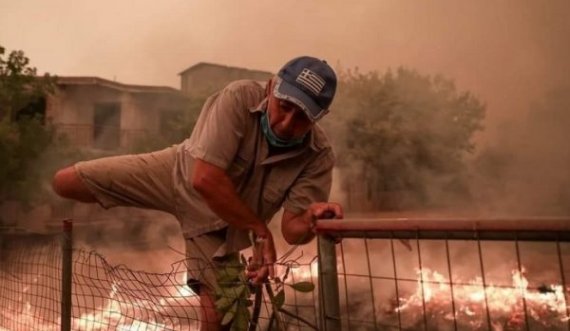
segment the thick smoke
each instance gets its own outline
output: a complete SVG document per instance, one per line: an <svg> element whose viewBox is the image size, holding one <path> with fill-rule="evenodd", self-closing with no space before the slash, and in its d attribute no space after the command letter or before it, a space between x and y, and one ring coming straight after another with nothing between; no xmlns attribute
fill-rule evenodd
<svg viewBox="0 0 570 331"><path fill-rule="evenodd" d="M570 150L567 145L570 140L570 104L569 89L564 88L552 91L536 102L532 103L527 114L509 122L503 122L501 129L493 139L486 144L472 164L473 175L471 186L476 198L476 204L482 214L517 215L570 216Z"/></svg>

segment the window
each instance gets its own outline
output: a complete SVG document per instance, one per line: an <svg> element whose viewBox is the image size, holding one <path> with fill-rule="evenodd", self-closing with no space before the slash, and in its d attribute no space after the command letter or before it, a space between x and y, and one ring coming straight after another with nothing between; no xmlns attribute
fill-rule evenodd
<svg viewBox="0 0 570 331"><path fill-rule="evenodd" d="M16 112L16 117L15 115L16 122L24 118L36 118L40 120L42 124L45 124L46 104L46 97L40 97L31 101L24 107Z"/></svg>
<svg viewBox="0 0 570 331"><path fill-rule="evenodd" d="M110 150L117 149L120 145L120 123L121 111L119 103L97 103L94 108L93 147L101 149Z"/></svg>

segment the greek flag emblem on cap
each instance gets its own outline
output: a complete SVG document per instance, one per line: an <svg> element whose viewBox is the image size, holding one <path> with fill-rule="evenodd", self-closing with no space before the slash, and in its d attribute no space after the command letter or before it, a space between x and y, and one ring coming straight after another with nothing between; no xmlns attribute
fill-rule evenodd
<svg viewBox="0 0 570 331"><path fill-rule="evenodd" d="M312 71L306 68L304 68L301 73L297 76L296 81L302 85L310 91L316 95L317 95L321 92L325 85L325 80L321 77Z"/></svg>

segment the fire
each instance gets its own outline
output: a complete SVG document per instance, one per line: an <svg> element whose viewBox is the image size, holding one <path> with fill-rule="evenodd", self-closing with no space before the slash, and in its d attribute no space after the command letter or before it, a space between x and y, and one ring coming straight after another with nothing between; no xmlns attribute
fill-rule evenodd
<svg viewBox="0 0 570 331"><path fill-rule="evenodd" d="M512 270L512 286L501 286L494 284L488 284L484 289L482 279L479 277L469 282L462 283L455 279L453 289L451 288L449 280L440 273L427 269L417 270L418 279L415 292L407 298L400 298L399 305L394 311L401 313L412 313L418 318L423 313L424 303L426 314L433 316L442 316L448 320L467 321L473 328L484 327L487 316L487 305L493 329L502 330L497 320L503 320L509 327L525 325L527 319L536 321L543 325L547 325L552 322L566 322L568 318L564 289L563 285L544 285L537 289L530 289L528 280L524 275L525 270ZM452 289L455 311L455 316L453 316L451 298Z"/></svg>
<svg viewBox="0 0 570 331"><path fill-rule="evenodd" d="M105 304L101 307L97 307L91 312L87 312L72 318L72 329L80 331L100 331L105 330L128 331L145 331L182 330L192 331L200 329L197 322L199 318L195 309L199 304L199 299L186 285L170 286L169 291L170 295L151 302L144 300L135 300L131 302L119 301L117 298L120 293L120 283L113 282ZM0 327L0 331L8 331L47 330L60 330L60 319L50 322L35 314L35 310L30 302L25 301L20 308L7 311L0 312L3 322L7 324ZM165 316L174 317L162 322L156 321L151 318L147 320L138 319L131 316L148 316L149 311L159 315L163 312ZM178 321L185 319L184 323L176 323L176 316L180 317ZM21 293L29 292L29 287L25 287ZM182 280L187 278L183 273ZM130 317L126 319L127 313ZM181 284L185 284L184 280Z"/></svg>
<svg viewBox="0 0 570 331"><path fill-rule="evenodd" d="M290 271L292 278L296 281L312 281L312 280L317 278L318 272L318 263L316 262L312 262L308 268L306 265L295 266L291 267Z"/></svg>
<svg viewBox="0 0 570 331"><path fill-rule="evenodd" d="M108 330L110 326L114 326L117 331L137 331L141 330L152 331L175 330L198 330L197 325L192 325L185 326L175 323L170 322L166 323L160 323L152 319L145 321L135 319L130 324L121 323L122 311L122 307L138 316L138 311L144 311L165 312L170 308L177 308L185 311L185 315L174 315L181 316L190 317L192 309L185 309L189 306L196 306L199 302L195 294L184 285L177 286L174 291L173 295L166 298L160 298L157 305L151 302L139 300L130 303L120 302L115 299L119 287L119 283L113 283L107 304L95 313L85 313L73 321L74 329L82 331L91 331ZM184 274L182 280L186 280L186 274ZM194 320L198 320L196 315Z"/></svg>
<svg viewBox="0 0 570 331"><path fill-rule="evenodd" d="M114 282L112 285L112 289L109 295L110 299L104 308L97 312L91 313L87 313L83 314L80 318L73 320L73 328L78 330L85 331L91 331L100 330L104 328L108 325L113 321L117 321L120 317L120 308L117 302L113 300L115 296L117 290L117 286Z"/></svg>

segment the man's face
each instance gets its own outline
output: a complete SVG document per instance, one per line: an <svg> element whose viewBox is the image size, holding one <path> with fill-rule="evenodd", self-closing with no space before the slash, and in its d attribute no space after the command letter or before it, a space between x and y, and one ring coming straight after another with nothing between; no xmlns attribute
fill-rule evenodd
<svg viewBox="0 0 570 331"><path fill-rule="evenodd" d="M269 124L272 130L280 139L287 140L297 139L301 138L310 131L314 124L307 116L300 107L286 100L280 99L274 96L272 92L273 86L273 82L270 83L271 87L268 94L268 100Z"/></svg>

